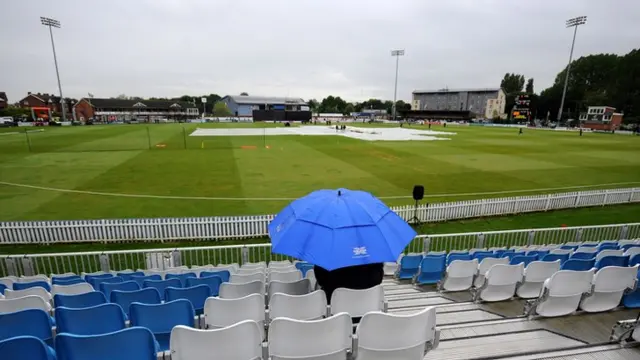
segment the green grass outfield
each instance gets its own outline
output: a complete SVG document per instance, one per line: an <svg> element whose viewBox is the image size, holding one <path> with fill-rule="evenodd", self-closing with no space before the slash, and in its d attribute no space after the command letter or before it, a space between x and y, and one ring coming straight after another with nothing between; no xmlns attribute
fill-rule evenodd
<svg viewBox="0 0 640 360"><path fill-rule="evenodd" d="M186 199L182 197L296 198L316 189L344 187L370 191L378 196L410 196L414 184L424 184L431 201L442 201L560 191L562 187L620 184L600 186L606 188L640 185L640 137L587 133L581 138L574 132L527 130L519 136L516 129L448 126L446 131L458 132L448 141L369 142L337 136L285 136L187 137L196 127L256 127L264 124L152 124L46 128L41 132L9 134L23 129L0 129L0 182L56 189L52 190L0 184L0 221L24 220L233 215L274 213L287 204L287 200L236 200ZM515 191L536 190L528 193L482 194L486 192ZM390 205L409 204L411 199L389 200ZM109 193L113 196L58 191L61 190ZM175 198L139 198L119 195L150 195ZM472 193L476 195L452 196L459 193ZM444 130L438 125L433 130Z"/></svg>

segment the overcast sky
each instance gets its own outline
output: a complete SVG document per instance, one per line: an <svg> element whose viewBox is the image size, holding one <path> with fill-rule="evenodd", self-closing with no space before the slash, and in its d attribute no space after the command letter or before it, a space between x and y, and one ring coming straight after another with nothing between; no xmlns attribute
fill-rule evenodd
<svg viewBox="0 0 640 360"><path fill-rule="evenodd" d="M469 87L497 87L505 72L518 72L534 78L537 92L550 85L568 60L572 31L564 27L566 18L588 15L588 23L578 30L575 57L595 53L623 54L640 45L640 0L622 0L298 0L3 0L0 9L0 91L6 91L11 102L19 100L27 91L58 93L48 30L40 24L39 16L54 17L63 24L54 34L64 95L79 98L91 93L99 98L117 95L171 97L186 94L238 94L244 90L252 95L297 96L307 99L336 95L350 101L372 98L392 99L395 65L390 49L406 49L406 55L400 59L398 99L410 100L412 90Z"/></svg>

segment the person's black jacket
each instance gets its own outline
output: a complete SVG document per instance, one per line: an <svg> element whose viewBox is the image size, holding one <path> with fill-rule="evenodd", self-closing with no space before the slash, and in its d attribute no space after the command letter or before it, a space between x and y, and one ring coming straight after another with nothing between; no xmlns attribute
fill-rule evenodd
<svg viewBox="0 0 640 360"><path fill-rule="evenodd" d="M327 303L330 304L331 295L336 288L361 289L366 289L381 284L384 274L383 263L375 263L373 264L361 265L341 268L330 271L318 266L314 266L314 271L318 286L326 292Z"/></svg>

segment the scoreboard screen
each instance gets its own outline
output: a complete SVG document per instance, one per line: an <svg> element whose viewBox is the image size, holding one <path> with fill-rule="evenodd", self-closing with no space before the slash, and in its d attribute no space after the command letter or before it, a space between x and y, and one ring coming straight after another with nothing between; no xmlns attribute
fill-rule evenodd
<svg viewBox="0 0 640 360"><path fill-rule="evenodd" d="M526 120L530 119L530 96L527 94L521 95L516 96L514 106L512 112L512 118L520 120Z"/></svg>

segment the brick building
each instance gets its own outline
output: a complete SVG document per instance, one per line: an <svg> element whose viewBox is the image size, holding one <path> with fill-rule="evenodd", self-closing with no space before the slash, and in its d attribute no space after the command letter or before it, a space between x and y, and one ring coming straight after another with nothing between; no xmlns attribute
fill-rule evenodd
<svg viewBox="0 0 640 360"><path fill-rule="evenodd" d="M133 121L150 122L162 119L183 120L197 118L199 115L199 109L193 104L188 102L168 100L139 100L96 98L81 98L73 108L72 116L75 121L85 121L91 119L95 121L105 122L124 121Z"/></svg>
<svg viewBox="0 0 640 360"><path fill-rule="evenodd" d="M19 101L19 106L23 108L43 107L47 107L53 112L60 113L62 112L62 108L59 96L56 96L52 94L44 93L34 93L28 92L27 96ZM75 99L65 98L65 111L69 114L72 107L75 103Z"/></svg>
<svg viewBox="0 0 640 360"><path fill-rule="evenodd" d="M8 100L7 96L5 92L0 92L0 110L7 108L9 104L8 105Z"/></svg>
<svg viewBox="0 0 640 360"><path fill-rule="evenodd" d="M623 114L615 112L616 108L609 106L589 106L587 113L581 113L579 119L582 127L594 130L611 131L619 129L623 118Z"/></svg>

